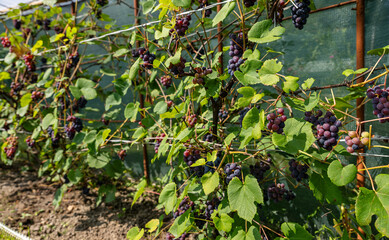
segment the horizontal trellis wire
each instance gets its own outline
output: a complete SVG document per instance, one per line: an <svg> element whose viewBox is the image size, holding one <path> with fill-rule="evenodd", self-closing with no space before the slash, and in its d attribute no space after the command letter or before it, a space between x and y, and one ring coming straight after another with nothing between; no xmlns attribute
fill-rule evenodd
<svg viewBox="0 0 389 240"><path fill-rule="evenodd" d="M0 222L0 231L4 231L7 234L19 240L32 240L26 236L15 231L9 228Z"/></svg>

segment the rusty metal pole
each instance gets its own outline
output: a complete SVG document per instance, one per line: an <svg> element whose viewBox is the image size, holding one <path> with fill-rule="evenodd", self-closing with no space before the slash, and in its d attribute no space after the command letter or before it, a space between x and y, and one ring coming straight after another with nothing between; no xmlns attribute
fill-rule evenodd
<svg viewBox="0 0 389 240"><path fill-rule="evenodd" d="M365 0L357 0L356 15L356 68L359 69L364 67L365 41ZM356 114L359 121L364 121L365 116L364 111L363 98L358 98L356 102L357 106L357 110ZM365 171L358 171L357 178L357 188L364 187L365 185ZM357 160L357 169L359 170L364 169L364 165L365 157L358 155ZM359 132L364 131L364 126L360 124L359 128ZM357 83L363 82L364 78L362 77L357 80ZM363 239L363 236L358 236L358 239ZM364 233L360 227L359 229L363 235Z"/></svg>
<svg viewBox="0 0 389 240"><path fill-rule="evenodd" d="M149 183L150 183L149 169L148 158L147 149L147 145L145 144L144 143L142 147L143 149L143 162L144 172L144 176L148 184ZM134 11L135 25L139 25L139 21L138 17L139 13L139 4L138 0L135 0L133 1L134 5ZM143 109L144 109L144 97L142 93L140 91L139 95L140 103L140 108ZM137 40L136 42L136 46L138 49L139 45L139 43ZM143 115L141 113L141 119L143 119Z"/></svg>
<svg viewBox="0 0 389 240"><path fill-rule="evenodd" d="M218 33L219 31L218 38L218 51L222 53L223 53L222 33L221 34L222 26L222 22L218 23ZM222 74L223 72L223 54L219 57L219 65L220 63L219 73ZM218 6L217 4L217 12L219 12L220 11L222 7L220 3ZM222 1L220 0L216 1L219 3Z"/></svg>

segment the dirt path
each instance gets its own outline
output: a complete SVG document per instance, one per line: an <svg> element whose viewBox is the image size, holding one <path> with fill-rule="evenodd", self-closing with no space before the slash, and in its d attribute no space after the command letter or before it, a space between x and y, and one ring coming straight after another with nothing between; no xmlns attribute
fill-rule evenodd
<svg viewBox="0 0 389 240"><path fill-rule="evenodd" d="M2 169L0 166L0 221L4 223L8 226L34 239L65 239L90 240L107 239L111 240L124 239L128 230L133 226L143 227L150 220L154 218L159 218L163 211L154 210L158 200L158 196L154 195L147 195L131 208L131 203L132 199L128 192L118 191L117 196L117 201L109 204L104 203L97 208L94 207L96 196L87 196L79 190L72 189L66 193L60 208L56 210L52 203L55 191L60 185L50 184L37 178L34 173L25 172L21 173L17 171ZM164 239L162 236L158 239Z"/></svg>

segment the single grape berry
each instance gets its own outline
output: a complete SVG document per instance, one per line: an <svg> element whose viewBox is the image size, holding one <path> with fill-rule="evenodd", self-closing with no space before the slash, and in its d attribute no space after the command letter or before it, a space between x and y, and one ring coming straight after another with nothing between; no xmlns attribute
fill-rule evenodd
<svg viewBox="0 0 389 240"><path fill-rule="evenodd" d="M302 30L304 26L307 23L307 19L311 10L309 6L311 4L310 0L302 0L301 2L297 1L295 1L296 4L291 8L292 14L292 21L296 28Z"/></svg>
<svg viewBox="0 0 389 240"><path fill-rule="evenodd" d="M248 8L254 6L256 2L256 0L244 0L244 2L243 2L246 8Z"/></svg>

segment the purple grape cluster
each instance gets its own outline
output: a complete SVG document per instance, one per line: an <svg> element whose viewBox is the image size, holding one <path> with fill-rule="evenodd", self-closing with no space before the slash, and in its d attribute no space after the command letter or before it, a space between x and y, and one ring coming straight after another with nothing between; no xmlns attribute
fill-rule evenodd
<svg viewBox="0 0 389 240"><path fill-rule="evenodd" d="M192 146L189 146L184 152L184 157L183 159L186 164L190 167L190 172L195 174L196 176L201 177L204 173L204 167L202 166L191 167L191 165L195 163L197 160L201 158L200 151L198 150L193 149Z"/></svg>
<svg viewBox="0 0 389 240"><path fill-rule="evenodd" d="M151 53L147 50L147 52L143 47L142 50L140 53L140 57L143 61L142 67L149 69L153 68L153 62L156 58L156 55Z"/></svg>
<svg viewBox="0 0 389 240"><path fill-rule="evenodd" d="M33 91L31 95L32 100L35 101L42 99L44 95L44 93L42 92L37 91Z"/></svg>
<svg viewBox="0 0 389 240"><path fill-rule="evenodd" d="M248 8L254 6L256 2L256 0L244 0L244 4L246 8Z"/></svg>
<svg viewBox="0 0 389 240"><path fill-rule="evenodd" d="M199 0L200 5L199 8L203 8L209 5L209 4L208 0ZM210 9L206 9L204 13L205 18L206 17L208 17L212 14L212 10Z"/></svg>
<svg viewBox="0 0 389 240"><path fill-rule="evenodd" d="M184 17L179 17L176 19L176 23L173 30L172 28L170 31L170 34L174 34L175 33L179 36L185 36L185 34L189 27L191 19L191 15L188 15Z"/></svg>
<svg viewBox="0 0 389 240"><path fill-rule="evenodd" d="M277 18L276 16L276 21L279 23L281 23L284 17L284 11L283 7L284 8L286 4L285 0L280 0L278 3L277 12L276 14Z"/></svg>
<svg viewBox="0 0 389 240"><path fill-rule="evenodd" d="M120 160L124 160L124 158L125 158L127 154L125 149L122 149L117 152L119 153L117 153Z"/></svg>
<svg viewBox="0 0 389 240"><path fill-rule="evenodd" d="M14 158L18 147L18 137L14 136L11 136L7 138L7 145L8 146L4 147L5 154L6 152L6 157L11 160Z"/></svg>
<svg viewBox="0 0 389 240"><path fill-rule="evenodd" d="M375 115L380 119L379 122L382 123L389 122L389 118L387 119L382 119L389 116L389 88L385 89L381 89L381 87L377 86L373 88L369 88L367 91L367 97L371 99L372 99L373 107L374 108L373 113Z"/></svg>
<svg viewBox="0 0 389 240"><path fill-rule="evenodd" d="M268 130L276 132L279 134L282 134L283 132L283 128L285 127L285 123L283 123L287 120L287 116L285 115L284 114L284 110L283 108L279 108L278 110L277 108L277 115L274 113L269 113L266 118L269 121L267 125Z"/></svg>
<svg viewBox="0 0 389 240"><path fill-rule="evenodd" d="M14 19L13 22L14 27L16 30L20 30L22 23L22 21L17 19Z"/></svg>
<svg viewBox="0 0 389 240"><path fill-rule="evenodd" d="M269 156L266 160L257 162L256 161L255 165L250 165L250 173L256 178L258 182L262 181L264 178L264 174L269 170L272 163L272 160Z"/></svg>
<svg viewBox="0 0 389 240"><path fill-rule="evenodd" d="M186 212L186 211L190 209L194 206L194 202L190 200L191 199L187 196L185 196L182 201L181 201L177 210L173 213L173 217L176 218L180 216Z"/></svg>
<svg viewBox="0 0 389 240"><path fill-rule="evenodd" d="M212 133L207 133L208 134L205 134L203 139L205 140L203 141L212 142L213 141L213 137Z"/></svg>
<svg viewBox="0 0 389 240"><path fill-rule="evenodd" d="M215 171L219 166L221 162L221 158L219 157L218 156L214 162L210 162L212 161L206 163L204 167L204 174L208 172L210 172L214 173Z"/></svg>
<svg viewBox="0 0 389 240"><path fill-rule="evenodd" d="M294 6L291 8L292 14L292 21L296 28L300 29L301 30L307 22L307 19L311 10L309 6L311 4L310 0L302 0L301 2L297 2L296 0L296 6Z"/></svg>
<svg viewBox="0 0 389 240"><path fill-rule="evenodd" d="M220 110L218 114L219 122L223 122L227 119L228 115L228 111L226 110Z"/></svg>
<svg viewBox="0 0 389 240"><path fill-rule="evenodd" d="M47 31L51 29L50 24L51 24L51 20L49 19L44 19L43 24L44 31L45 30Z"/></svg>
<svg viewBox="0 0 389 240"><path fill-rule="evenodd" d="M160 142L161 143L163 139L166 135L165 133L160 134L162 135L157 136L156 141L154 148L156 155L158 152L158 150L160 146Z"/></svg>
<svg viewBox="0 0 389 240"><path fill-rule="evenodd" d="M54 131L50 126L47 131L48 131L48 135L49 135L52 141L52 147L54 148L58 148L59 146L60 141L60 137L58 133L56 135Z"/></svg>
<svg viewBox="0 0 389 240"><path fill-rule="evenodd" d="M186 117L186 121L189 127L192 128L194 127L197 121L197 115L195 114L191 114L193 115L190 115Z"/></svg>
<svg viewBox="0 0 389 240"><path fill-rule="evenodd" d="M171 73L174 75L182 76L185 72L184 70L185 68L186 58L185 60L182 56L180 59L180 60L181 61L176 64L172 64L172 62L168 67Z"/></svg>
<svg viewBox="0 0 389 240"><path fill-rule="evenodd" d="M171 76L167 75L163 76L160 79L161 84L167 88L169 88L172 84L173 81L172 80Z"/></svg>
<svg viewBox="0 0 389 240"><path fill-rule="evenodd" d="M226 174L226 184L228 185L231 180L235 177L238 177L241 181L241 166L235 163L227 163L224 169L224 171Z"/></svg>
<svg viewBox="0 0 389 240"><path fill-rule="evenodd" d="M285 189L285 184L281 183L275 184L274 183L268 188L267 193L269 197L269 198L276 202L282 201L284 199L288 200L288 201L293 199L295 198L295 194L292 191Z"/></svg>
<svg viewBox="0 0 389 240"><path fill-rule="evenodd" d="M67 119L67 120L69 123L69 124L65 126L65 132L68 138L71 140L74 138L76 132L80 132L83 128L83 124L81 119L73 116L69 116Z"/></svg>
<svg viewBox="0 0 389 240"><path fill-rule="evenodd" d="M8 37L1 37L0 40L1 40L1 44L2 44L4 48L9 48L11 45L11 43Z"/></svg>
<svg viewBox="0 0 389 240"><path fill-rule="evenodd" d="M315 111L317 112L311 111L309 111L305 112L305 120L311 123L315 126L319 124L319 119L322 115L324 113L320 110Z"/></svg>
<svg viewBox="0 0 389 240"><path fill-rule="evenodd" d="M359 137L356 131L349 131L348 134L349 135L345 137L345 141L348 147L347 146L347 150L349 153L353 153L357 150L362 149L369 144L370 139L370 135L369 132L363 132L361 133L361 137Z"/></svg>
<svg viewBox="0 0 389 240"><path fill-rule="evenodd" d="M65 133L67 137L71 140L73 140L73 139L75 135L76 131L73 124L69 123L71 124L66 125L64 128Z"/></svg>
<svg viewBox="0 0 389 240"><path fill-rule="evenodd" d="M18 82L12 82L10 86L11 88L11 93L10 91L11 96L13 95L17 95L23 87L23 84Z"/></svg>
<svg viewBox="0 0 389 240"><path fill-rule="evenodd" d="M243 33L239 33L238 35L232 34L231 33L229 37L231 38L230 43L230 48L229 55L231 58L228 63L228 73L232 76L233 76L235 71L239 70L240 65L244 63L244 60L242 59L243 51L243 47L244 43L243 38Z"/></svg>
<svg viewBox="0 0 389 240"><path fill-rule="evenodd" d="M297 180L299 182L303 180L304 179L308 179L307 171L309 167L305 164L301 164L294 159L291 159L289 162L289 169L291 173L291 176Z"/></svg>
<svg viewBox="0 0 389 240"><path fill-rule="evenodd" d="M211 218L212 213L217 209L220 203L220 200L218 198L214 198L211 200L207 200L206 203L206 207L204 213L205 218L208 220L212 219Z"/></svg>
<svg viewBox="0 0 389 240"><path fill-rule="evenodd" d="M332 150L333 147L337 145L337 141L339 137L338 133L339 129L342 125L341 121L339 121L333 113L328 111L322 118L318 119L318 124L316 125L317 135L317 142L319 146L329 151Z"/></svg>
<svg viewBox="0 0 389 240"><path fill-rule="evenodd" d="M35 146L35 142L31 137L32 136L27 137L26 141L27 145L27 146L31 148Z"/></svg>
<svg viewBox="0 0 389 240"><path fill-rule="evenodd" d="M194 68L195 74L193 81L194 84L198 84L203 85L205 84L205 79L204 81L205 76L212 73L212 69L208 68L208 69L204 67L200 68L200 67L198 68Z"/></svg>
<svg viewBox="0 0 389 240"><path fill-rule="evenodd" d="M77 65L79 61L79 54L80 53L76 52L74 53L70 55L69 54L67 65L67 69L69 69L77 66Z"/></svg>
<svg viewBox="0 0 389 240"><path fill-rule="evenodd" d="M73 105L73 107L72 107L74 111L78 111L83 108L85 108L86 105L88 101L83 97L79 97L81 98L77 99Z"/></svg>

